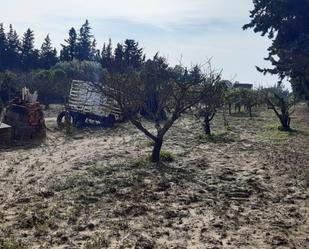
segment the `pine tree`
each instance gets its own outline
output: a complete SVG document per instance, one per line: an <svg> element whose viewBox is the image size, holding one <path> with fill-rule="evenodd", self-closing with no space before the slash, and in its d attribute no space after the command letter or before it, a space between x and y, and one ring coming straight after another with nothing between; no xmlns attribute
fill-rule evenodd
<svg viewBox="0 0 309 249"><path fill-rule="evenodd" d="M116 48L114 52L114 61L113 70L117 72L123 71L124 69L124 49L122 44L118 43Z"/></svg>
<svg viewBox="0 0 309 249"><path fill-rule="evenodd" d="M91 60L91 54L92 42L91 40L92 36L91 32L91 28L87 19L86 21L82 26L80 29L80 31L77 41L78 39L77 48L77 59L81 60Z"/></svg>
<svg viewBox="0 0 309 249"><path fill-rule="evenodd" d="M0 23L0 71L5 71L3 70L7 69L6 59L7 57L7 40L4 28L2 23Z"/></svg>
<svg viewBox="0 0 309 249"><path fill-rule="evenodd" d="M111 39L110 38L107 47L105 43L104 43L101 55L101 63L102 67L108 69L106 70L111 70L111 69L113 62L112 45Z"/></svg>
<svg viewBox="0 0 309 249"><path fill-rule="evenodd" d="M91 49L91 54L90 59L91 61L100 62L101 58L100 57L100 50L99 50L96 48L97 44L96 40L95 38L92 42Z"/></svg>
<svg viewBox="0 0 309 249"><path fill-rule="evenodd" d="M7 61L8 69L11 70L16 70L20 68L20 53L19 55L20 43L19 38L17 32L13 29L12 25L10 25L8 34L7 35Z"/></svg>
<svg viewBox="0 0 309 249"><path fill-rule="evenodd" d="M50 35L47 35L41 47L40 56L40 64L42 68L48 69L57 63L58 59L57 57L57 53L56 49L52 48L51 40L49 36Z"/></svg>
<svg viewBox="0 0 309 249"><path fill-rule="evenodd" d="M21 59L22 69L26 71L36 68L38 66L39 56L39 51L34 49L34 34L32 30L28 29L27 30L24 34L23 39L22 37L21 54Z"/></svg>
<svg viewBox="0 0 309 249"><path fill-rule="evenodd" d="M128 40L125 40L124 49L124 60L126 67L139 68L142 64L142 63L145 59L144 55L143 54L143 49L141 48L139 48L139 43L134 40L130 39L126 39Z"/></svg>
<svg viewBox="0 0 309 249"><path fill-rule="evenodd" d="M60 57L61 61L71 61L74 59L76 59L77 45L77 35L76 30L72 27L69 31L69 38L66 40L64 41L68 44L66 45L61 44L62 48L61 52L60 53Z"/></svg>

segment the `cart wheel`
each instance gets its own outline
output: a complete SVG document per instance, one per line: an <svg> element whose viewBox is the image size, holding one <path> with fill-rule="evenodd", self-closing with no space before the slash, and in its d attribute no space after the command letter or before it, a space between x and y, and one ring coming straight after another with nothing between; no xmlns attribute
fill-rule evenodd
<svg viewBox="0 0 309 249"><path fill-rule="evenodd" d="M57 120L57 124L60 129L63 129L64 128L66 123L68 124L72 124L73 123L73 119L69 112L65 111L63 111L58 115Z"/></svg>

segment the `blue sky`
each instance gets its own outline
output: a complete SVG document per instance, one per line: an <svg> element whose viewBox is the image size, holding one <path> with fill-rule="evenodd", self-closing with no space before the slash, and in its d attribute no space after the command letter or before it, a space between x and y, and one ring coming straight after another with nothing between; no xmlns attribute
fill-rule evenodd
<svg viewBox="0 0 309 249"><path fill-rule="evenodd" d="M253 82L255 86L264 85L274 85L278 78L271 76L264 76L255 70L255 65L265 66L269 64L262 59L267 56L267 51L270 41L255 34L252 30L244 31L240 28L249 21L249 12L252 8L252 0L129 0L116 0L112 1L100 0L9 0L1 0L0 19L4 23L7 28L10 22L20 35L29 27L35 31L36 45L40 46L45 36L49 33L55 47L59 49L60 45L67 36L68 31L72 26L78 29L87 18L93 29L92 31L97 40L99 49L110 37L114 44L128 38L136 39L144 49L149 58L158 51L169 60L170 64L175 64L181 59L182 63L188 66L205 62L208 58L212 58L213 66L218 69L223 69L223 78L245 82Z"/></svg>

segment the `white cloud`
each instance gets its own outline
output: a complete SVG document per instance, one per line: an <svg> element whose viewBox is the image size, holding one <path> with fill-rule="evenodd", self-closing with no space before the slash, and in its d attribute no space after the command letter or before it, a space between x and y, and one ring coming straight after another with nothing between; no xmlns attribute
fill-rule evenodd
<svg viewBox="0 0 309 249"><path fill-rule="evenodd" d="M99 18L121 18L155 25L166 26L170 24L182 23L191 18L206 18L210 19L215 18L230 20L235 18L239 18L243 13L247 13L250 6L250 0L235 0L231 1L221 0L129 0L116 0L112 1L108 0L90 0L86 1L82 0L29 0L25 1L19 0L14 0L6 1L1 6L1 16L4 20L12 22L29 22L38 21L46 16L63 17L72 18L76 17Z"/></svg>
<svg viewBox="0 0 309 249"><path fill-rule="evenodd" d="M45 35L50 32L54 44L60 44L67 35L68 29L73 26L78 28L88 18L93 28L93 32L99 42L99 46L111 36L114 42L130 37L138 40L148 54L153 54L158 50L164 55L168 56L171 62L175 62L182 54L185 63L190 64L204 61L206 57L212 57L216 67L224 69L224 77L229 78L237 74L237 80L249 82L273 84L277 79L273 77L265 77L255 70L255 65L265 66L263 58L267 53L266 49L270 42L249 31L243 32L240 27L249 20L249 11L252 7L252 0L113 0L26 0L0 0L2 2L0 11L1 19L7 26L11 22L20 34L28 27L34 29L37 40L37 45L41 43ZM152 34L153 29L156 33Z"/></svg>

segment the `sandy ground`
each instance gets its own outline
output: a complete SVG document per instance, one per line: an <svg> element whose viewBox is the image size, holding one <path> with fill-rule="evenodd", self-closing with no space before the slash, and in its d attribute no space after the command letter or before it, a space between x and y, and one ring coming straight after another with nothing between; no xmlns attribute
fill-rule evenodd
<svg viewBox="0 0 309 249"><path fill-rule="evenodd" d="M294 116L292 124L298 131L290 134L277 131L277 123L271 111L257 113L256 117L251 119L245 116L229 116L230 130L224 131L220 114L214 122L215 135L209 139L203 136L200 122L189 116L183 116L168 133L163 150L174 153L175 161L169 163L151 164L142 159L151 152L151 144L146 137L129 124L122 124L112 129L83 131L69 137L53 129L54 118L48 118L47 123L50 128L46 142L39 146L25 146L0 151L0 248L83 248L87 249L112 248L176 248L180 249L207 248L309 248L309 110L304 106L300 106Z"/></svg>

